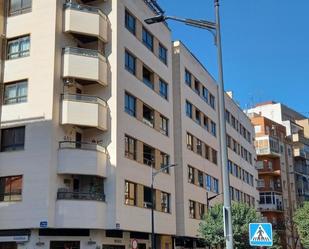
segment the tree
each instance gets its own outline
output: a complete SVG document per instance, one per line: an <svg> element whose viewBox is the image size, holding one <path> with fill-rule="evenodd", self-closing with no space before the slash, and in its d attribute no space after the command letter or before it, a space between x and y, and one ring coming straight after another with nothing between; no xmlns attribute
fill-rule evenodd
<svg viewBox="0 0 309 249"><path fill-rule="evenodd" d="M233 236L235 248L240 249L246 249L251 248L249 244L249 223L255 223L260 221L261 217L254 208L250 208L247 204L239 203L232 203L232 216ZM199 232L200 237L204 239L206 244L212 247L219 247L224 248L225 242L223 227L223 204L217 204L205 215L204 220L200 223ZM278 239L275 239L276 243L274 243L273 249L280 249L281 247L279 246ZM274 239L278 237L277 235L274 235Z"/></svg>
<svg viewBox="0 0 309 249"><path fill-rule="evenodd" d="M304 202L302 206L297 209L294 216L294 221L296 225L297 230L300 237L301 242L304 247L305 248L309 248L309 202L307 201L305 202Z"/></svg>

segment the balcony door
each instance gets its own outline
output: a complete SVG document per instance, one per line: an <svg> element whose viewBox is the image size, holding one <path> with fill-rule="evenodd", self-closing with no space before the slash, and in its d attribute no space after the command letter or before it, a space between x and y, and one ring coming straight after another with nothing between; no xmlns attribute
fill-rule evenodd
<svg viewBox="0 0 309 249"><path fill-rule="evenodd" d="M83 146L81 145L82 139L82 134L78 132L76 132L75 137L76 144L76 148L80 148Z"/></svg>

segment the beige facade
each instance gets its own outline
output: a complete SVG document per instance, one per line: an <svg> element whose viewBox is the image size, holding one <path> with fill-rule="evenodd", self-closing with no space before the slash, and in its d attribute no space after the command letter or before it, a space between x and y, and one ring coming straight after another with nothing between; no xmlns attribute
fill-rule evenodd
<svg viewBox="0 0 309 249"><path fill-rule="evenodd" d="M6 12L5 23L6 49L2 54L5 59L4 72L4 101L1 120L2 138L0 161L0 173L1 189L5 184L4 195L0 195L0 230L18 229L7 234L8 238L0 238L0 243L15 242L7 245L16 248L16 234L26 243L18 244L19 248L35 246L39 240L43 248L64 247L59 241L64 241L80 248L107 247L130 248L132 239L138 239L139 248L148 248L150 244L150 220L149 189L151 182L151 166L156 171L163 166L174 162L173 139L173 114L171 40L170 29L164 24L146 27L142 20L157 13L158 5L140 0L125 1L53 0L18 1L15 6L9 0L2 10ZM172 236L176 234L175 187L174 169L169 172L158 174L154 182L155 194L155 229L158 248L172 248ZM134 145L128 143L127 136L136 139ZM125 57L128 50L134 57L133 61ZM127 93L135 99L127 98Z"/></svg>
<svg viewBox="0 0 309 249"><path fill-rule="evenodd" d="M173 68L174 122L175 163L180 164L176 169L176 212L177 236L176 245L189 247L193 245L198 246L198 228L202 218L207 209L207 198L217 195L219 196L210 202L209 207L222 200L222 190L219 136L218 93L218 88L213 78L188 49L181 42L175 41L173 52ZM253 128L249 120L230 96L226 95L227 122L228 144L230 175L230 191L232 200L246 202L255 208L258 200L258 193L256 189L257 172L254 166L255 152L253 141ZM235 144L235 150L232 149Z"/></svg>

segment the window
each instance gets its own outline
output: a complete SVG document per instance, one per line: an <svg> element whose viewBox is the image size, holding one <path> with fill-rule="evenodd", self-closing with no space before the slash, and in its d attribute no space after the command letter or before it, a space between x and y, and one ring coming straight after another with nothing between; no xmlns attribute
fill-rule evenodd
<svg viewBox="0 0 309 249"><path fill-rule="evenodd" d="M136 57L132 55L132 54L127 51L125 51L125 66L126 70L133 74L134 76L136 73Z"/></svg>
<svg viewBox="0 0 309 249"><path fill-rule="evenodd" d="M135 206L136 204L136 186L137 188L136 184L128 181L126 181L125 184L125 204L127 205L131 205Z"/></svg>
<svg viewBox="0 0 309 249"><path fill-rule="evenodd" d="M20 37L8 40L7 47L7 59L14 59L29 56L30 54L30 36L28 35L26 36Z"/></svg>
<svg viewBox="0 0 309 249"><path fill-rule="evenodd" d="M230 113L227 109L225 114L226 122L230 123Z"/></svg>
<svg viewBox="0 0 309 249"><path fill-rule="evenodd" d="M216 193L219 193L219 184L218 179L214 178L213 179L214 183L214 187L213 191Z"/></svg>
<svg viewBox="0 0 309 249"><path fill-rule="evenodd" d="M200 82L196 80L195 79L194 85L194 89L197 94L200 95Z"/></svg>
<svg viewBox="0 0 309 249"><path fill-rule="evenodd" d="M198 172L198 183L200 187L204 187L204 177L203 172L199 171Z"/></svg>
<svg viewBox="0 0 309 249"><path fill-rule="evenodd" d="M133 96L127 93L125 93L125 111L130 115L135 117L136 115L136 98Z"/></svg>
<svg viewBox="0 0 309 249"><path fill-rule="evenodd" d="M152 51L153 51L153 35L147 30L143 27L142 34L142 40L144 44L144 45Z"/></svg>
<svg viewBox="0 0 309 249"><path fill-rule="evenodd" d="M167 64L167 50L160 42L159 47L159 59L165 64Z"/></svg>
<svg viewBox="0 0 309 249"><path fill-rule="evenodd" d="M154 127L154 110L147 106L148 105L143 104L143 122L151 127Z"/></svg>
<svg viewBox="0 0 309 249"><path fill-rule="evenodd" d="M193 219L197 218L196 217L196 213L195 208L196 203L193 201L189 200L189 217Z"/></svg>
<svg viewBox="0 0 309 249"><path fill-rule="evenodd" d="M195 177L194 173L195 169L193 167L189 166L188 167L188 182L192 184L196 183L195 182Z"/></svg>
<svg viewBox="0 0 309 249"><path fill-rule="evenodd" d="M201 140L197 139L196 142L196 148L197 154L201 155L202 157L202 144Z"/></svg>
<svg viewBox="0 0 309 249"><path fill-rule="evenodd" d="M210 158L210 147L209 146L205 144L205 157L208 161Z"/></svg>
<svg viewBox="0 0 309 249"><path fill-rule="evenodd" d="M212 120L211 123L211 134L214 136L216 136L216 122L215 124Z"/></svg>
<svg viewBox="0 0 309 249"><path fill-rule="evenodd" d="M200 125L201 125L201 113L197 108L195 111L196 122Z"/></svg>
<svg viewBox="0 0 309 249"><path fill-rule="evenodd" d="M209 103L212 108L215 109L215 98L211 93L209 96Z"/></svg>
<svg viewBox="0 0 309 249"><path fill-rule="evenodd" d="M125 26L134 36L136 33L136 18L126 10L125 13Z"/></svg>
<svg viewBox="0 0 309 249"><path fill-rule="evenodd" d="M185 81L187 85L191 87L192 81L191 73L187 70L185 70Z"/></svg>
<svg viewBox="0 0 309 249"><path fill-rule="evenodd" d="M155 163L155 149L145 144L143 146L143 163L149 166L150 166L154 167Z"/></svg>
<svg viewBox="0 0 309 249"><path fill-rule="evenodd" d="M154 75L153 72L152 72L147 68L144 66L143 67L143 81L149 88L154 89L153 76Z"/></svg>
<svg viewBox="0 0 309 249"><path fill-rule="evenodd" d="M238 177L238 165L234 164L233 175L237 177Z"/></svg>
<svg viewBox="0 0 309 249"><path fill-rule="evenodd" d="M203 119L204 128L208 131L209 131L209 118L206 116L204 116Z"/></svg>
<svg viewBox="0 0 309 249"><path fill-rule="evenodd" d="M191 118L192 118L192 104L190 102L186 101L186 115Z"/></svg>
<svg viewBox="0 0 309 249"><path fill-rule="evenodd" d="M8 177L0 177L0 202L8 202L21 201L22 199L22 176L10 176Z"/></svg>
<svg viewBox="0 0 309 249"><path fill-rule="evenodd" d="M25 102L27 101L27 89L28 87L27 80L23 80L25 81L21 81L9 84L5 84L4 95L4 104L13 104Z"/></svg>
<svg viewBox="0 0 309 249"><path fill-rule="evenodd" d="M1 152L10 151L24 150L25 134L25 128L24 126L22 127L11 128L3 129L0 131L2 132L1 139Z"/></svg>
<svg viewBox="0 0 309 249"><path fill-rule="evenodd" d="M212 189L212 177L210 175L206 175L206 189L209 191L213 190Z"/></svg>
<svg viewBox="0 0 309 249"><path fill-rule="evenodd" d="M161 79L160 80L160 89L159 91L160 95L166 99L168 99L168 84Z"/></svg>
<svg viewBox="0 0 309 249"><path fill-rule="evenodd" d="M136 160L136 140L133 138L126 135L125 136L125 156L130 159Z"/></svg>
<svg viewBox="0 0 309 249"><path fill-rule="evenodd" d="M187 148L192 151L193 151L193 136L191 134L187 133L187 138L186 136L187 142Z"/></svg>
<svg viewBox="0 0 309 249"><path fill-rule="evenodd" d="M228 170L230 174L233 174L233 165L232 161L228 160Z"/></svg>
<svg viewBox="0 0 309 249"><path fill-rule="evenodd" d="M160 157L161 161L160 166L162 168L169 166L169 155L163 152L160 152ZM169 168L168 168L164 170L165 173L169 173Z"/></svg>
<svg viewBox="0 0 309 249"><path fill-rule="evenodd" d="M9 0L9 16L23 14L31 11L31 0Z"/></svg>
<svg viewBox="0 0 309 249"><path fill-rule="evenodd" d="M143 193L144 191L144 196L143 200L144 208L151 208L152 206L152 197L155 198L155 196L152 196L152 193L151 188L144 186L143 189L144 189ZM155 193L155 190L154 191Z"/></svg>
<svg viewBox="0 0 309 249"><path fill-rule="evenodd" d="M208 103L208 96L209 94L208 89L203 86L202 89L202 95L204 100Z"/></svg>
<svg viewBox="0 0 309 249"><path fill-rule="evenodd" d="M200 203L198 203L198 208L199 212L198 216L199 214L199 219L203 219L205 212L205 208L204 204Z"/></svg>
<svg viewBox="0 0 309 249"><path fill-rule="evenodd" d="M165 135L168 136L169 131L168 128L168 119L161 115L160 116L160 132Z"/></svg>
<svg viewBox="0 0 309 249"><path fill-rule="evenodd" d="M161 192L161 211L167 213L171 212L170 211L170 194L163 192Z"/></svg>
<svg viewBox="0 0 309 249"><path fill-rule="evenodd" d="M213 149L212 150L212 162L215 164L217 164L217 151Z"/></svg>

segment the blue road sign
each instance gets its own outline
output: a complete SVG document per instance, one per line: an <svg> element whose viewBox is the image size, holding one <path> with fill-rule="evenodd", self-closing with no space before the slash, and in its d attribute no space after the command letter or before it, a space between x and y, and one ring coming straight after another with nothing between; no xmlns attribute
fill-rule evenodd
<svg viewBox="0 0 309 249"><path fill-rule="evenodd" d="M40 228L47 228L48 226L48 222L46 221L41 221L40 224Z"/></svg>
<svg viewBox="0 0 309 249"><path fill-rule="evenodd" d="M269 223L250 223L249 226L249 237L250 245L253 246L272 246L273 244L272 225Z"/></svg>

